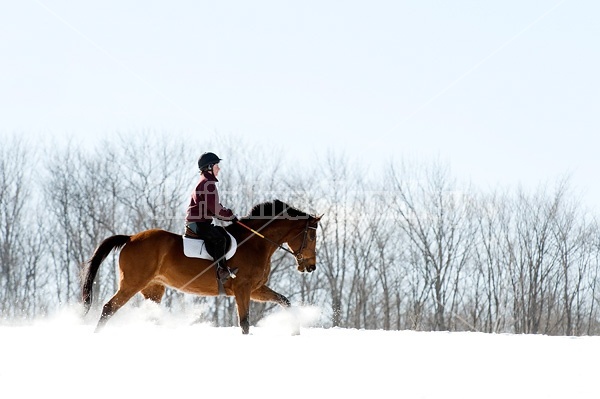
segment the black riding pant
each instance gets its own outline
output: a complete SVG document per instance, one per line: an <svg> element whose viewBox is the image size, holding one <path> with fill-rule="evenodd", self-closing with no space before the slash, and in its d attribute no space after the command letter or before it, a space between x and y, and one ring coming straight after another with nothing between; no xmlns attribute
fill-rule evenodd
<svg viewBox="0 0 600 399"><path fill-rule="evenodd" d="M193 222L188 224L188 226L200 239L204 240L207 252L216 260L222 259L218 263L224 266L226 264L225 259L225 254L226 254L230 239L227 233L223 227L213 225L213 224L205 222Z"/></svg>

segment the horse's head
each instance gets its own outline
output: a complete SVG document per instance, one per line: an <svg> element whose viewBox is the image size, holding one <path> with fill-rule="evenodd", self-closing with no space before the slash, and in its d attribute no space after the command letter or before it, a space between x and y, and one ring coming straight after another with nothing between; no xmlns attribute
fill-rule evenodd
<svg viewBox="0 0 600 399"><path fill-rule="evenodd" d="M317 230L318 225L323 215L319 216L310 215L276 199L271 202L267 202L254 206L249 215L244 221L253 222L256 220L258 231L263 230L264 235L256 231L240 222L240 224L264 239L293 254L296 258L299 272L313 272L316 268L316 252ZM279 237L276 242L268 238L269 234L273 237ZM287 243L289 247L289 250L280 244ZM274 220L280 221L269 226ZM268 220L266 223L260 220Z"/></svg>
<svg viewBox="0 0 600 399"><path fill-rule="evenodd" d="M302 227L301 231L288 241L288 244L296 256L297 265L300 272L313 272L316 268L316 250L317 232L318 224L322 216L323 215L317 217L313 216L309 216L305 223Z"/></svg>

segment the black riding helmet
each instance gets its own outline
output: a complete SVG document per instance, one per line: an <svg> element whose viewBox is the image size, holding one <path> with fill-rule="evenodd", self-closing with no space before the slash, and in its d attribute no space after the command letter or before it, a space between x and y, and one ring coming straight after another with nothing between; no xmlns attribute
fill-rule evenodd
<svg viewBox="0 0 600 399"><path fill-rule="evenodd" d="M218 163L223 159L221 159L215 154L211 152L204 152L206 153L202 154L198 161L198 166L201 171L208 170L213 165Z"/></svg>

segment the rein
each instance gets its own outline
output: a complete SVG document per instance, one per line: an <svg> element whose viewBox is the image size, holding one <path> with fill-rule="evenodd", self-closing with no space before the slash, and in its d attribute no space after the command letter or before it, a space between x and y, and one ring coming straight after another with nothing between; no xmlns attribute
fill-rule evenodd
<svg viewBox="0 0 600 399"><path fill-rule="evenodd" d="M275 245L279 248L291 254L300 262L303 258L302 252L306 246L306 242L308 230L310 228L317 229L314 227L309 226L308 220L305 228L303 232L297 234L296 236L300 234L304 233L303 243L302 243L301 247L297 253L290 249L283 246L283 245L276 242L266 237L262 234L246 225L238 220L237 223L259 237Z"/></svg>

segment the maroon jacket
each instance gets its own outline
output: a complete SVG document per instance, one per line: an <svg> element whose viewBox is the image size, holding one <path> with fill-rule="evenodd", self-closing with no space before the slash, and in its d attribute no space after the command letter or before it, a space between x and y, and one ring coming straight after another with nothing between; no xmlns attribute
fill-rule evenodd
<svg viewBox="0 0 600 399"><path fill-rule="evenodd" d="M197 222L211 222L214 217L221 220L230 220L234 217L234 213L229 209L222 206L219 199L218 191L216 185L217 179L211 172L203 172L197 186L192 194L190 203L187 210L186 223Z"/></svg>

